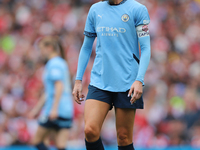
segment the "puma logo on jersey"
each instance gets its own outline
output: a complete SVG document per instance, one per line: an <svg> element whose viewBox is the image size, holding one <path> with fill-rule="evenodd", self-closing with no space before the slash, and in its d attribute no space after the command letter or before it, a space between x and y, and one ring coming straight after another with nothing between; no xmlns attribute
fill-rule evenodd
<svg viewBox="0 0 200 150"><path fill-rule="evenodd" d="M102 16L100 15L97 16L100 17L102 20Z"/></svg>

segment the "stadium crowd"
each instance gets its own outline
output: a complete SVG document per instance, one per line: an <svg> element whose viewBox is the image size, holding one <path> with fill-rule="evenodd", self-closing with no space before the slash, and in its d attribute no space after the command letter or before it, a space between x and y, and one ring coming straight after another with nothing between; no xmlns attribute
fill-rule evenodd
<svg viewBox="0 0 200 150"><path fill-rule="evenodd" d="M151 20L150 27L152 54L151 61L145 79L144 95L145 109L137 111L133 137L135 146L143 146L147 147L156 146L162 147L180 145L191 145L195 147L200 147L200 0L137 0L147 6ZM4 146L20 144L30 144L30 140L33 136L37 128L37 119L27 117L30 111L37 102L43 90L42 77L43 68L45 61L37 48L36 43L38 37L51 34L59 36L64 46L70 71L72 84L74 83L79 52L84 37L83 32L88 10L92 4L99 0L0 0L0 146ZM70 134L69 144L74 145L84 145L83 118L83 111L84 105L80 105L74 104L75 108L74 122ZM102 130L102 139L105 144L110 145L116 144L116 139L114 121L114 113L112 109L107 117ZM90 79L90 73L95 55L95 44L93 50L83 81L84 84L83 91L86 95Z"/></svg>

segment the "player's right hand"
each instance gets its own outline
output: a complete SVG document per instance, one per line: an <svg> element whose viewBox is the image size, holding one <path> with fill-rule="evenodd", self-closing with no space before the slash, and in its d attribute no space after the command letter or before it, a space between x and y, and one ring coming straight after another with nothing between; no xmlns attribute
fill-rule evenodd
<svg viewBox="0 0 200 150"><path fill-rule="evenodd" d="M83 102L85 97L82 93L82 81L80 80L76 80L75 83L73 91L73 93L72 93L75 100L78 104L81 104L82 100Z"/></svg>
<svg viewBox="0 0 200 150"><path fill-rule="evenodd" d="M35 119L38 113L36 110L37 109L33 109L27 114L27 118L31 119Z"/></svg>

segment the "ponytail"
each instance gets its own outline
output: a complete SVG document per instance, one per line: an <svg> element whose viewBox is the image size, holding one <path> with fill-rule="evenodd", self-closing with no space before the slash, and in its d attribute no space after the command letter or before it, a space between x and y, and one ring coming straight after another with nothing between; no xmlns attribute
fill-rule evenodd
<svg viewBox="0 0 200 150"><path fill-rule="evenodd" d="M61 57L65 60L66 60L65 55L64 49L60 40L59 41L59 37L57 40L58 46L60 53Z"/></svg>

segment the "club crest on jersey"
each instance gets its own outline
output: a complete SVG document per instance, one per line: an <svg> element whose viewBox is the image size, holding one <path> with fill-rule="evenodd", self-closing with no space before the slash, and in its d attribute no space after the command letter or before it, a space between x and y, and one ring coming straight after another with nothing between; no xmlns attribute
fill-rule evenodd
<svg viewBox="0 0 200 150"><path fill-rule="evenodd" d="M125 14L121 17L121 18L123 22L125 22L129 21L129 15Z"/></svg>
<svg viewBox="0 0 200 150"><path fill-rule="evenodd" d="M147 32L149 29L148 30L148 25L144 25L142 28L142 32L143 31Z"/></svg>

